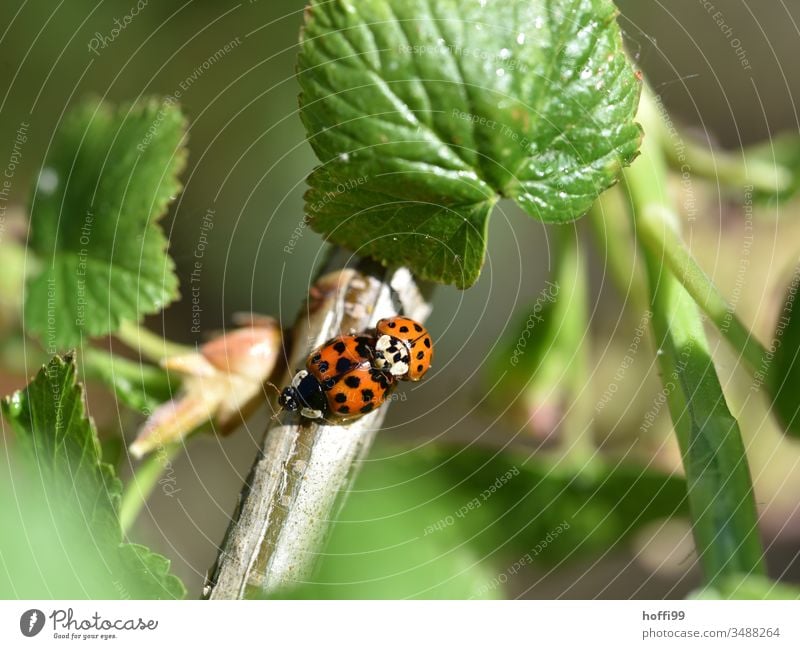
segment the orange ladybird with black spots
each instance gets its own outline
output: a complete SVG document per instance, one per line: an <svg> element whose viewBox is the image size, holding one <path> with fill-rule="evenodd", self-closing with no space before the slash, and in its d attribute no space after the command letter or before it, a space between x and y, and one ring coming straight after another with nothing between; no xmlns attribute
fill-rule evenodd
<svg viewBox="0 0 800 649"><path fill-rule="evenodd" d="M287 411L299 411L301 415L309 419L338 420L354 420L367 414L380 406L395 386L394 376L373 366L375 355L375 338L363 335L344 335L331 339L309 355L305 369L296 373L290 385L281 392L278 403Z"/></svg>
<svg viewBox="0 0 800 649"><path fill-rule="evenodd" d="M430 368L433 356L433 344L429 333L421 324L410 318L402 316L381 319L376 326L375 357L374 366L401 380L419 381Z"/></svg>

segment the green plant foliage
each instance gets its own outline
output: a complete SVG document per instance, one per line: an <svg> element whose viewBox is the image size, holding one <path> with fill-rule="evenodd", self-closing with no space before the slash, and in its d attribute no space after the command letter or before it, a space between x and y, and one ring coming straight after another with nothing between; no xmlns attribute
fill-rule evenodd
<svg viewBox="0 0 800 649"><path fill-rule="evenodd" d="M503 585L511 579L515 564L551 566L567 561L597 555L624 542L637 528L654 520L685 514L685 483L680 479L625 466L593 468L585 473L559 472L550 463L511 453L439 448L408 452L385 448L374 453L361 472L334 529L313 582L292 595L315 598L503 598Z"/></svg>
<svg viewBox="0 0 800 649"><path fill-rule="evenodd" d="M139 321L144 314L157 312L178 296L178 281L167 251L168 242L157 223L181 187L177 177L185 163L185 121L177 105L152 101L114 108L104 103L89 102L79 105L65 119L56 136L31 205L30 247L39 259L40 272L30 279L25 304L26 326L51 348L63 348L80 344L83 337L99 336L115 331L123 320Z"/></svg>
<svg viewBox="0 0 800 649"><path fill-rule="evenodd" d="M2 411L11 426L20 455L17 464L23 467L2 490L6 528L1 545L5 568L0 577L0 591L21 598L182 598L185 593L182 583L169 573L169 561L142 546L124 543L118 517L121 487L112 467L104 462L94 426L85 413L82 388L75 381L75 363L71 356L57 357L43 367L26 389L16 393L2 402Z"/></svg>
<svg viewBox="0 0 800 649"><path fill-rule="evenodd" d="M492 5L491 20L479 0L338 0L310 3L298 58L302 116L311 142L322 164L310 177L305 212L312 226L333 241L388 264L406 264L420 277L465 288L476 282L485 256L487 219L498 197L515 199L532 216L546 222L569 222L585 213L602 190L615 182L622 167L630 162L638 150L640 130L633 120L641 86L623 49L613 3L607 0L512 0Z"/></svg>
<svg viewBox="0 0 800 649"><path fill-rule="evenodd" d="M757 511L745 448L738 423L728 406L711 354L699 309L691 294L663 264L666 247L680 245L678 238L664 238L663 232L677 232L679 222L664 186L667 178L666 162L656 140L645 139L642 149L642 157L624 173L630 195L636 232L644 256L652 313L651 324L658 349L658 359L663 387L662 393L668 404L686 475L695 544L707 583L712 584L731 575L765 573L763 550L759 536ZM645 94L640 116L646 131L655 130L658 113Z"/></svg>
<svg viewBox="0 0 800 649"><path fill-rule="evenodd" d="M772 171L767 176L772 182L774 189L768 190L756 185L754 191L754 200L767 203L784 202L796 196L800 190L800 137L794 132L787 132L772 137L766 142L755 145L744 150L744 158L745 168L751 168L757 165L763 166Z"/></svg>
<svg viewBox="0 0 800 649"><path fill-rule="evenodd" d="M587 373L585 354L589 323L586 268L580 241L571 227L567 226L556 231L555 261L551 276L520 318L519 326L511 328L489 360L489 370L485 384L490 404L500 411L518 415L522 424L544 437L554 432L556 426L581 433L589 427L586 421L577 419L585 410L584 403L578 396L584 391ZM590 459L583 457L577 460L582 464ZM565 445L571 444L562 436Z"/></svg>
<svg viewBox="0 0 800 649"><path fill-rule="evenodd" d="M772 399L772 412L787 433L796 438L800 438L800 372L800 300L797 295L800 284L800 267L794 273L787 289L772 340L774 341L771 356L767 355L764 360L767 381L766 385Z"/></svg>
<svg viewBox="0 0 800 649"><path fill-rule="evenodd" d="M113 391L118 401L132 409L148 414L153 412L158 406L172 398L179 390L181 383L180 377L168 374L162 368L112 355L102 350L92 347L85 347L82 356L84 379L100 381Z"/></svg>

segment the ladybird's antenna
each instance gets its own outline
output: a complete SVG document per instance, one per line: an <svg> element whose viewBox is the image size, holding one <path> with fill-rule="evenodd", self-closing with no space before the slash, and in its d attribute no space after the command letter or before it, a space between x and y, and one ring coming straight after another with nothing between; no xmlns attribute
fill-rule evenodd
<svg viewBox="0 0 800 649"><path fill-rule="evenodd" d="M281 413L283 409L281 408L277 409L277 410L273 408L272 400L267 399L268 406L272 412L271 419L276 422L279 422L279 418ZM269 381L265 381L263 386L270 388L274 390L277 396L280 396L281 390L273 383Z"/></svg>
<svg viewBox="0 0 800 649"><path fill-rule="evenodd" d="M281 389L276 386L275 384L270 381L266 380L264 384L265 386L270 388L274 390L278 396L281 394Z"/></svg>

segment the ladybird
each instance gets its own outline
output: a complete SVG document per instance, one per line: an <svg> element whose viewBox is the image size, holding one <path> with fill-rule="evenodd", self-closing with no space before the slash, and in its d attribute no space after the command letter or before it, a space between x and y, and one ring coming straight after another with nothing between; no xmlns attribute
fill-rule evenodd
<svg viewBox="0 0 800 649"><path fill-rule="evenodd" d="M278 402L287 411L300 411L301 415L309 419L327 419L354 420L378 408L395 385L393 376L373 367L375 338L362 335L346 335L331 339L309 355L305 369L298 371L293 378L291 384L282 391Z"/></svg>
<svg viewBox="0 0 800 649"><path fill-rule="evenodd" d="M420 380L430 367L433 355L433 345L428 331L420 324L409 318L401 316L390 317L379 321L376 326L375 359L374 363L377 368L386 371L391 375L399 379L414 381Z"/></svg>

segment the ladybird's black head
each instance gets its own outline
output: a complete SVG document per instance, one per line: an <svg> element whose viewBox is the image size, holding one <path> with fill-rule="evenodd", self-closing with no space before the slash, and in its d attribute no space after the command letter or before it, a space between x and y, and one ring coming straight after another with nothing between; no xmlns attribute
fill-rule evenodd
<svg viewBox="0 0 800 649"><path fill-rule="evenodd" d="M299 409L300 405L297 392L294 387L285 387L278 398L279 405L284 409L288 411L295 411Z"/></svg>

